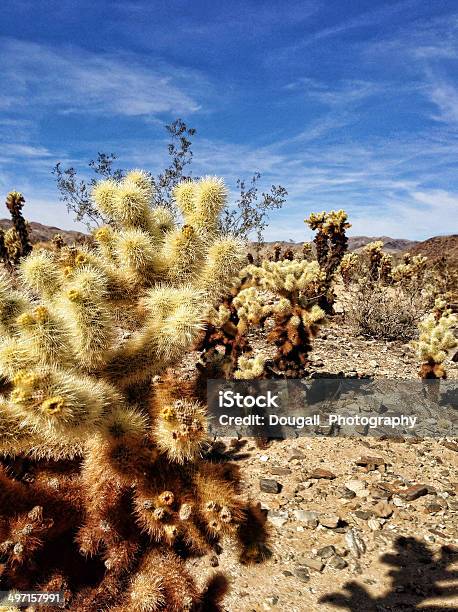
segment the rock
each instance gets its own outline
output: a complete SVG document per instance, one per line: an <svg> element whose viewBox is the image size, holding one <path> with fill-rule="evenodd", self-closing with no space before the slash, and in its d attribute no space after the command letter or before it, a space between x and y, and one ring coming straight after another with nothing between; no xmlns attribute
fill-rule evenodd
<svg viewBox="0 0 458 612"><path fill-rule="evenodd" d="M451 441L445 441L441 444L448 449L453 451L458 452L458 443Z"/></svg>
<svg viewBox="0 0 458 612"><path fill-rule="evenodd" d="M310 527L315 527L318 525L318 521L319 513L315 511L295 510L294 513L296 520L306 523Z"/></svg>
<svg viewBox="0 0 458 612"><path fill-rule="evenodd" d="M396 507L403 508L405 507L405 505L402 499L398 496L393 496L392 501L392 502Z"/></svg>
<svg viewBox="0 0 458 612"><path fill-rule="evenodd" d="M427 504L424 509L424 513L430 514L439 512L443 510L442 506L436 503L430 503L432 504Z"/></svg>
<svg viewBox="0 0 458 612"><path fill-rule="evenodd" d="M289 461L296 460L301 460L305 459L305 454L301 451L297 449L293 449L288 459Z"/></svg>
<svg viewBox="0 0 458 612"><path fill-rule="evenodd" d="M269 458L267 455L261 455L259 458L260 461L262 462L266 462L270 459Z"/></svg>
<svg viewBox="0 0 458 612"><path fill-rule="evenodd" d="M380 457L368 456L364 456L360 458L360 459L356 461L356 465L365 467L366 472L373 471L378 467L380 471L384 471L386 463L384 459Z"/></svg>
<svg viewBox="0 0 458 612"><path fill-rule="evenodd" d="M299 566L293 569L293 571L295 576L302 582L309 582L310 578L310 574L308 568Z"/></svg>
<svg viewBox="0 0 458 612"><path fill-rule="evenodd" d="M345 535L345 541L349 549L356 558L360 558L362 554L366 553L366 546L364 541L356 529L352 528Z"/></svg>
<svg viewBox="0 0 458 612"><path fill-rule="evenodd" d="M349 564L339 555L335 555L330 558L330 559L327 564L327 567L331 567L333 569L341 570L346 568Z"/></svg>
<svg viewBox="0 0 458 612"><path fill-rule="evenodd" d="M316 571L320 572L323 570L324 566L323 562L321 560L317 559L307 558L302 558L301 556L300 561L301 565L303 565L307 567Z"/></svg>
<svg viewBox="0 0 458 612"><path fill-rule="evenodd" d="M425 485L417 484L419 485L414 485L410 487L403 491L399 491L399 496L407 501L411 501L415 500L420 497L428 494L428 490Z"/></svg>
<svg viewBox="0 0 458 612"><path fill-rule="evenodd" d="M359 490L364 490L367 484L363 481L357 480L350 480L345 484L346 488L352 491L356 494Z"/></svg>
<svg viewBox="0 0 458 612"><path fill-rule="evenodd" d="M278 494L281 490L281 485L275 480L271 479L267 479L261 478L260 481L260 489L262 492L269 493Z"/></svg>
<svg viewBox="0 0 458 612"><path fill-rule="evenodd" d="M354 513L354 515L358 518L362 520L367 520L373 516L373 513L369 511L365 510L356 510Z"/></svg>
<svg viewBox="0 0 458 612"><path fill-rule="evenodd" d="M277 510L273 510L268 512L268 518L270 522L274 525L279 528L283 527L284 525L287 521L289 516L287 511Z"/></svg>
<svg viewBox="0 0 458 612"><path fill-rule="evenodd" d="M338 527L340 521L340 517L338 515L326 514L320 514L319 517L319 521L321 525L327 528L332 529Z"/></svg>
<svg viewBox="0 0 458 612"><path fill-rule="evenodd" d="M372 517L368 521L368 527L373 531L377 531L381 529L383 527L382 526L379 520Z"/></svg>
<svg viewBox="0 0 458 612"><path fill-rule="evenodd" d="M281 476L285 476L291 474L291 469L289 468L277 466L272 466L270 469L270 473L273 475Z"/></svg>
<svg viewBox="0 0 458 612"><path fill-rule="evenodd" d="M381 489L377 486L371 487L370 494L374 499L385 499L385 500L389 499L392 495L392 493L386 490Z"/></svg>
<svg viewBox="0 0 458 612"><path fill-rule="evenodd" d="M355 492L351 490L347 487L345 486L340 486L342 487L338 487L336 491L339 497L339 498L344 499L350 500L354 498L355 496Z"/></svg>
<svg viewBox="0 0 458 612"><path fill-rule="evenodd" d="M336 475L332 472L328 470L320 468L315 468L311 474L309 474L309 478L322 479L326 479L331 480L336 478Z"/></svg>
<svg viewBox="0 0 458 612"><path fill-rule="evenodd" d="M322 548L317 551L317 556L321 558L322 559L327 559L332 556L336 554L335 546L329 545Z"/></svg>
<svg viewBox="0 0 458 612"><path fill-rule="evenodd" d="M383 501L379 501L378 503L373 506L372 510L378 518L386 518L390 517L393 513L393 507L388 503Z"/></svg>

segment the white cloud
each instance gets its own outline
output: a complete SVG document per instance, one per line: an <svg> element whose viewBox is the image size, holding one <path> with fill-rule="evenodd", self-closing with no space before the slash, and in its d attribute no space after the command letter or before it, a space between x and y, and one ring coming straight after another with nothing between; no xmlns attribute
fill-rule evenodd
<svg viewBox="0 0 458 612"><path fill-rule="evenodd" d="M91 113L104 115L149 116L160 113L190 113L199 110L201 105L198 96L209 87L201 74L191 70L181 70L157 61L147 61L131 54L94 54L75 47L55 48L31 42L2 38L0 42L0 53L2 57L2 71L0 75L0 88L9 94L0 97L0 104L7 108L14 106L15 111L29 111L33 108L47 109L60 113Z"/></svg>

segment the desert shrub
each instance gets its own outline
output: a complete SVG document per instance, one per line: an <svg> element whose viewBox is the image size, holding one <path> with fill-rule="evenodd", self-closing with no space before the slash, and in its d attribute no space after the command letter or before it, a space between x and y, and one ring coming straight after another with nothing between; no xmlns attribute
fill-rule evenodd
<svg viewBox="0 0 458 612"><path fill-rule="evenodd" d="M95 232L96 247L76 246L36 251L22 260L17 284L5 274L0 280L0 372L8 382L0 401L0 565L0 590L13 586L22 590L64 591L67 609L90 612L106 609L130 611L164 609L177 612L194 609L202 598L177 553L180 549L201 554L210 552L221 537L234 537L244 559L254 559L259 551L256 539L263 529L250 530L246 520L259 515L236 495L236 475L230 466L203 458L206 446L206 412L185 385L166 375L166 368L178 363L202 332L210 305L227 291L243 259L244 246L232 237L217 234L220 212L227 199L222 181L212 178L180 183L173 192L186 223L178 227L167 209L152 206L153 186L147 173L132 171L121 180L109 179L96 184L92 193L93 203L112 223Z"/></svg>
<svg viewBox="0 0 458 612"><path fill-rule="evenodd" d="M427 299L422 295L421 291L413 292L406 290L401 286L391 287L386 287L380 284L369 284L362 282L353 285L345 290L340 298L344 307L345 319L353 328L356 333L369 337L378 339L407 341L416 337L418 333L418 324L427 309Z"/></svg>
<svg viewBox="0 0 458 612"><path fill-rule="evenodd" d="M260 172L255 172L249 182L238 178L236 185L238 194L233 203L226 202L219 216L220 229L244 240L256 237L254 246L258 258L263 242L263 236L271 211L281 208L286 201L287 191L283 185L272 185L268 191L260 192L259 188ZM60 162L56 164L53 170L61 201L65 203L68 211L75 214L75 220L85 223L89 230L102 224L110 223L110 218L94 204L90 194L92 189L99 179L121 180L126 173L124 169L114 167L118 156L112 153L99 152L96 159L89 162L89 167L93 174L89 180L81 179L75 167L64 168ZM174 213L178 212L173 194L175 188L178 184L191 178L187 171L193 159L192 140L196 133L195 129L189 126L180 118L165 126L169 139L167 147L169 162L167 167L156 176L148 172L148 177L153 187L153 201L156 206L168 208Z"/></svg>

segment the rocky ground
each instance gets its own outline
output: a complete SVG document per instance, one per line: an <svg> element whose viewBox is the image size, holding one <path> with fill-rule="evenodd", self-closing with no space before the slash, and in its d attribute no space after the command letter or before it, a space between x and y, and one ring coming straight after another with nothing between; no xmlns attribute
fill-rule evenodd
<svg viewBox="0 0 458 612"><path fill-rule="evenodd" d="M263 563L256 565L239 565L237 551L227 544L216 558L189 559L191 570L203 580L217 568L229 576L231 587L224 606L228 612L258 612L266 610L297 612L327 611L344 609L356 612L423 610L458 610L458 443L450 440L381 440L373 438L351 439L319 436L272 442L266 449L258 449L253 439L223 440L227 454L241 469L243 495L262 505L271 533L269 550ZM369 374L377 378L416 378L417 363L410 346L396 342L372 341L356 337L345 326L333 324L315 342L310 372ZM447 370L450 379L458 379L458 363L449 363Z"/></svg>

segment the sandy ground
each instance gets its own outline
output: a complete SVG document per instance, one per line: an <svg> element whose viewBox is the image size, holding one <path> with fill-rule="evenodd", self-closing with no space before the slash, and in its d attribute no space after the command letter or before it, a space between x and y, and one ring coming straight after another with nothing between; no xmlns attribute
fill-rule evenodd
<svg viewBox="0 0 458 612"><path fill-rule="evenodd" d="M268 556L262 564L244 566L239 563L237 551L227 542L218 557L218 568L230 578L231 588L224 605L227 612L256 612L266 610L297 612L346 609L355 612L421 610L458 610L458 443L448 440L394 441L371 438L352 439L320 437L271 442L265 450L257 448L253 439L223 441L229 455L241 469L243 495L262 505L271 533ZM417 363L411 347L399 342L370 341L352 336L352 331L341 325L332 324L315 342L310 371L316 372L369 374L377 378L394 378L416 379ZM190 570L203 582L215 570L209 558L189 559ZM278 482L279 493L261 492L260 478ZM356 463L363 456L377 457L381 464L367 468ZM448 378L458 379L458 363L448 363ZM326 470L323 474L313 474L317 467Z"/></svg>

